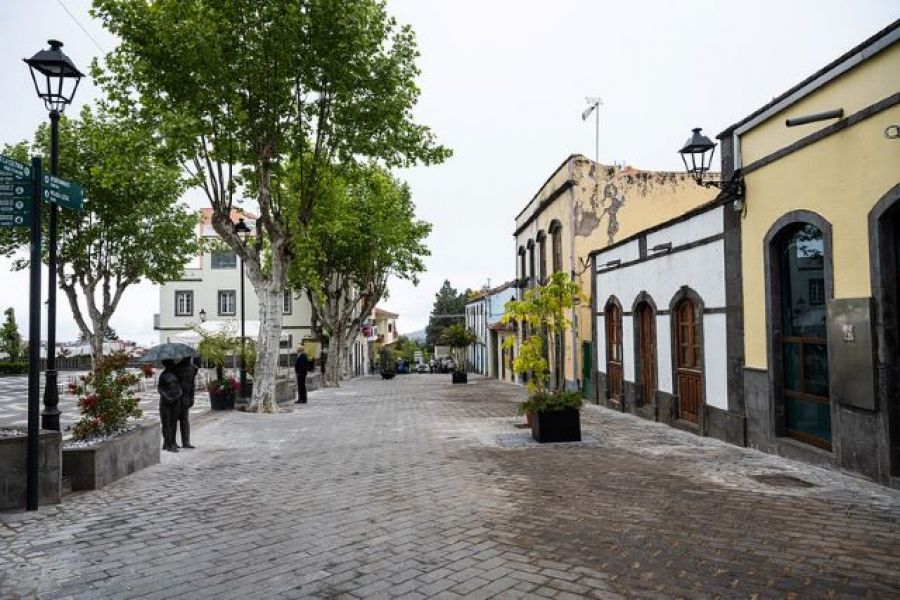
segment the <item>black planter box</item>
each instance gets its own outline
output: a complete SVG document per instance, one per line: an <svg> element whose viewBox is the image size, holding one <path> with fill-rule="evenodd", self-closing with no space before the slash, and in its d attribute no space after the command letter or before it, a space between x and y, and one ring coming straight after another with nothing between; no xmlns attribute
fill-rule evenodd
<svg viewBox="0 0 900 600"><path fill-rule="evenodd" d="M541 412L533 415L531 420L532 436L538 443L581 441L580 418L580 410L569 408L559 411Z"/></svg>
<svg viewBox="0 0 900 600"><path fill-rule="evenodd" d="M210 393L210 406L211 410L230 410L234 409L235 401L235 393L233 390L225 393Z"/></svg>
<svg viewBox="0 0 900 600"><path fill-rule="evenodd" d="M467 372L462 372L454 371L452 374L452 384L467 384Z"/></svg>

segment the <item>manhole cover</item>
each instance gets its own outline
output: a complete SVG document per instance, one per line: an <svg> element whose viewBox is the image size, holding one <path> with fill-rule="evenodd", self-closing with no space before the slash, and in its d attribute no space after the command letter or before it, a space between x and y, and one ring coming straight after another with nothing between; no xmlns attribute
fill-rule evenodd
<svg viewBox="0 0 900 600"><path fill-rule="evenodd" d="M792 476L780 474L764 474L753 476L751 477L762 483L775 487L804 488L814 487L814 484Z"/></svg>

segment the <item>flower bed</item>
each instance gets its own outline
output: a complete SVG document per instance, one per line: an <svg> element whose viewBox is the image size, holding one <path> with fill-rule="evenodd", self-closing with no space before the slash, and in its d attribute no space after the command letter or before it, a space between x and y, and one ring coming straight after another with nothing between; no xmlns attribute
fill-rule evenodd
<svg viewBox="0 0 900 600"><path fill-rule="evenodd" d="M64 445L62 452L62 473L70 479L73 491L99 489L112 482L139 470L160 462L160 425L156 422L134 423L131 428L116 434L78 440Z"/></svg>

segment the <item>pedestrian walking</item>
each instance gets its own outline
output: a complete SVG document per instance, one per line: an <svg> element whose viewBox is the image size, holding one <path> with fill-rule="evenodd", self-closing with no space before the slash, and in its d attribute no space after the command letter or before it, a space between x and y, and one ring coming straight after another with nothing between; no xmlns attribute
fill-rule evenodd
<svg viewBox="0 0 900 600"><path fill-rule="evenodd" d="M192 449L196 447L190 444L189 410L194 405L195 389L195 381L198 370L189 357L184 357L175 368L182 394L176 404L175 427L180 428L182 448ZM177 437L173 429L173 440Z"/></svg>
<svg viewBox="0 0 900 600"><path fill-rule="evenodd" d="M298 400L294 403L307 403L306 377L308 373L313 367L312 363L307 356L304 347L300 345L294 366L297 382Z"/></svg>
<svg viewBox="0 0 900 600"><path fill-rule="evenodd" d="M159 412L161 421L163 441L163 449L172 452L178 452L178 447L175 442L176 424L178 405L182 395L182 389L175 368L174 360L162 360L164 368L158 379L158 391L160 395Z"/></svg>

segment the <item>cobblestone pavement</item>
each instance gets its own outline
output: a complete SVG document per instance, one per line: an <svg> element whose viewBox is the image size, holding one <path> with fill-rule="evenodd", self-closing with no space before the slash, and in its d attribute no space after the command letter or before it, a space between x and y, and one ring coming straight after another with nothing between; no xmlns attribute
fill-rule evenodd
<svg viewBox="0 0 900 600"><path fill-rule="evenodd" d="M389 381L366 377L338 389L313 392L308 405L280 415L214 414L196 431L197 451L163 455L163 462L96 492L72 494L60 506L0 515L0 589L3 597L88 598L433 598L726 597L757 598L899 597L900 589L900 492L830 471L731 446L593 406L583 411L584 443L537 446L528 442L527 431L516 429L515 404L523 390L512 385L471 377L469 386L450 385L448 375L408 375Z"/></svg>

